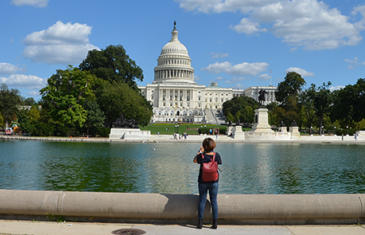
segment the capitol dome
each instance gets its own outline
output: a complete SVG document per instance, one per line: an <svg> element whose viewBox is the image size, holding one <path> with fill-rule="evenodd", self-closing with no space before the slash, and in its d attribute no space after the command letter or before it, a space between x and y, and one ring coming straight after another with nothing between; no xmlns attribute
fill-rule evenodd
<svg viewBox="0 0 365 235"><path fill-rule="evenodd" d="M194 83L194 70L191 66L191 60L189 56L187 48L179 41L178 36L178 32L176 28L176 22L174 22L174 27L172 33L172 37L170 41L163 46L161 53L158 59L158 65L154 68L155 74L154 79L154 83L171 83L169 82L178 83Z"/></svg>
<svg viewBox="0 0 365 235"><path fill-rule="evenodd" d="M178 32L175 27L174 30L172 32L172 38L167 44L166 43L162 49L161 54L162 55L172 54L175 55L182 55L189 56L186 48L178 39Z"/></svg>

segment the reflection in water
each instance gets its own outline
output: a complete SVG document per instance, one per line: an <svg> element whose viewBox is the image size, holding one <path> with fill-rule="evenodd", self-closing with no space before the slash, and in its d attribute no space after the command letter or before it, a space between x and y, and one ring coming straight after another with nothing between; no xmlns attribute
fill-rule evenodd
<svg viewBox="0 0 365 235"><path fill-rule="evenodd" d="M199 165L193 163L192 161L195 153L199 150L199 144L183 145L175 145L172 149L170 144L161 144L159 145L154 145L149 158L148 158L146 167L149 171L149 178L147 187L151 192L174 193L190 193L197 192L195 185L197 185L197 181Z"/></svg>
<svg viewBox="0 0 365 235"><path fill-rule="evenodd" d="M124 143L58 143L31 141L0 141L0 188L13 189L92 191L129 192L191 193L197 193L197 182L199 165L192 162L192 158L199 148L199 144L171 143L160 144ZM242 144L232 143L223 144L219 143L216 150L221 154L223 162L220 173L219 193L365 193L365 159L364 154L365 146L351 145L275 144Z"/></svg>

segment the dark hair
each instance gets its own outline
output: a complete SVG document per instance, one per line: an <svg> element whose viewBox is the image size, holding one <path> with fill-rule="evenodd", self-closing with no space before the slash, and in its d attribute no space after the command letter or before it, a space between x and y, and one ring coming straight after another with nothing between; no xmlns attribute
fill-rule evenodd
<svg viewBox="0 0 365 235"><path fill-rule="evenodd" d="M209 152L213 151L216 146L216 145L215 141L211 138L208 138L204 139L202 144L205 152Z"/></svg>

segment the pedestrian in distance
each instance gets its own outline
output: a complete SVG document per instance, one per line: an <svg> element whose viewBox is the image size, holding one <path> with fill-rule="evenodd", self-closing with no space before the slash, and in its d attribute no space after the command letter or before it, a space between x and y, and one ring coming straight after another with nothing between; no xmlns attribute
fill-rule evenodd
<svg viewBox="0 0 365 235"><path fill-rule="evenodd" d="M216 146L215 141L211 138L204 139L199 151L195 157L192 162L200 164L199 174L198 181L199 197L198 212L198 219L197 228L201 229L203 225L204 212L206 201L207 193L209 190L209 193L212 211L212 229L217 229L218 209L217 197L218 191L218 183L219 179L218 164L222 164L221 155L213 150Z"/></svg>

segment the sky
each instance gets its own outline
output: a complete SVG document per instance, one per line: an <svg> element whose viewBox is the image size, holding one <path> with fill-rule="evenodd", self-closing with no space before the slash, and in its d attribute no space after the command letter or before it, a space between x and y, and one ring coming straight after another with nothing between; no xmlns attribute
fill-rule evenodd
<svg viewBox="0 0 365 235"><path fill-rule="evenodd" d="M188 49L195 72L195 79L198 84L208 85L212 82L217 82L220 87L245 89L252 86L275 86L284 79L287 72L292 71L300 73L306 82L306 87L313 83L318 86L331 80L331 89L338 89L346 85L353 84L360 78L365 78L365 0L359 0L169 0L136 0L132 1L108 0L0 0L0 82L19 90L22 96L40 99L39 90L47 85L47 79L59 69L66 69L70 65L77 67L86 56L89 50L104 49L110 45L122 45L130 56L143 71L145 79L138 85L145 85L153 82L153 71L162 48L170 39L174 21L176 20L179 39Z"/></svg>

